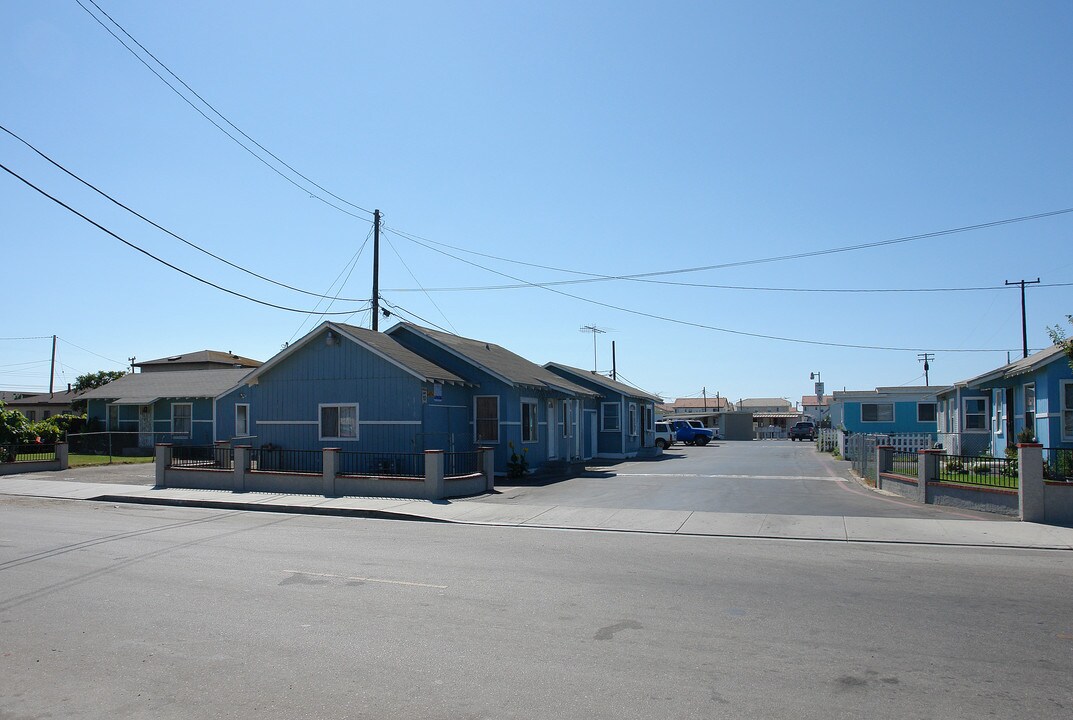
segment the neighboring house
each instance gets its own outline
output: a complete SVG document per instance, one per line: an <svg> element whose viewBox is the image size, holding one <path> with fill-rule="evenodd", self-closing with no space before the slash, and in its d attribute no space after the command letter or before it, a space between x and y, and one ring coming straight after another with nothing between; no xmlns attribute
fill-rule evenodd
<svg viewBox="0 0 1073 720"><path fill-rule="evenodd" d="M754 429L775 428L782 432L799 419L802 414L794 408L792 403L784 398L744 398L737 403L737 410L741 412L748 412L752 414Z"/></svg>
<svg viewBox="0 0 1073 720"><path fill-rule="evenodd" d="M248 368L232 368L191 371L151 372L128 374L81 395L79 399L87 401L87 415L91 426L96 423L102 429L125 434L115 438L114 446L150 449L157 442L171 442L179 444L210 445L216 436L216 400L237 386L252 370Z"/></svg>
<svg viewBox="0 0 1073 720"><path fill-rule="evenodd" d="M852 391L835 391L832 397L830 414L834 427L843 427L849 432L879 434L937 432L937 396L946 391L947 387L902 386L898 387L879 387L874 390Z"/></svg>
<svg viewBox="0 0 1073 720"><path fill-rule="evenodd" d="M485 445L495 447L495 467L497 472L505 471L513 446L519 453L524 450L532 470L550 461L572 461L594 457L597 450L597 413L600 394L564 378L495 344L432 330L404 322L389 329L386 334L408 349L459 376L470 386L470 397L463 403L445 402L444 410L454 410L458 418L472 419L470 431L471 447Z"/></svg>
<svg viewBox="0 0 1073 720"><path fill-rule="evenodd" d="M800 404L803 415L814 422L818 424L826 417L830 414L830 404L832 400L832 395L823 395L822 397L815 395L807 395L802 397Z"/></svg>
<svg viewBox="0 0 1073 720"><path fill-rule="evenodd" d="M677 417L709 414L733 409L725 397L717 396L706 398L677 398L671 403L664 403L659 406L659 410L668 416L673 416Z"/></svg>
<svg viewBox="0 0 1073 720"><path fill-rule="evenodd" d="M654 447L654 427L655 405L660 398L623 383L592 372L552 362L544 365L547 370L600 395L597 438L595 444L597 457L619 459L635 457L642 447ZM593 423L586 423L592 433ZM585 410L595 414L596 410Z"/></svg>
<svg viewBox="0 0 1073 720"><path fill-rule="evenodd" d="M5 400L5 409L18 411L33 423L56 415L73 412L72 403L80 398L79 394L68 386L67 390L51 393L18 394L10 400Z"/></svg>
<svg viewBox="0 0 1073 720"><path fill-rule="evenodd" d="M209 350L195 352L171 356L154 360L134 363L133 367L144 373L165 371L201 370L251 368L259 367L262 362L225 352Z"/></svg>
<svg viewBox="0 0 1073 720"><path fill-rule="evenodd" d="M222 396L217 404L216 439L257 447L272 446L292 450L314 450L335 446L348 452L414 453L432 449L458 451L472 450L469 407L473 389L463 378L411 351L386 334L344 324L324 322L244 377L241 385Z"/></svg>
<svg viewBox="0 0 1073 720"><path fill-rule="evenodd" d="M986 440L993 455L1002 456L1007 447L1017 443L1017 435L1027 426L1045 448L1073 448L1073 370L1061 347L1054 346L955 385L941 396L942 430L949 432L974 433Z"/></svg>

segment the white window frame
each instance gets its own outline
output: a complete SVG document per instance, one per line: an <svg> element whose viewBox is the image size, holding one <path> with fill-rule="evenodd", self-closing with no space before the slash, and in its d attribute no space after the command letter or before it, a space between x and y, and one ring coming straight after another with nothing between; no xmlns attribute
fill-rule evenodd
<svg viewBox="0 0 1073 720"><path fill-rule="evenodd" d="M628 426L630 437L636 437L639 433L639 421L637 403L629 403L628 408Z"/></svg>
<svg viewBox="0 0 1073 720"><path fill-rule="evenodd" d="M992 414L994 426L993 429L995 435L1001 437L1004 433L1005 417L1006 413L1005 402L1005 389L997 389L993 391L992 404Z"/></svg>
<svg viewBox="0 0 1073 720"><path fill-rule="evenodd" d="M896 414L895 405L893 402L871 402L867 403L863 402L860 405L860 419L861 423L894 423ZM876 420L864 420L864 409L866 405L876 406ZM890 419L880 419L878 410L880 406L890 406Z"/></svg>
<svg viewBox="0 0 1073 720"><path fill-rule="evenodd" d="M182 436L188 438L192 437L193 415L192 411L193 403L171 403L171 433L173 437ZM176 408L183 407L189 408L189 414L187 419L189 423L189 428L184 432L176 430Z"/></svg>
<svg viewBox="0 0 1073 720"><path fill-rule="evenodd" d="M601 405L601 432L620 432L622 427L621 408L621 403L615 402L603 402ZM615 413L613 418L615 422L613 427L608 425L607 407L615 407Z"/></svg>
<svg viewBox="0 0 1073 720"><path fill-rule="evenodd" d="M1022 387L1022 413L1023 423L1025 428L1030 428L1035 437L1037 413L1036 411L1037 407L1036 382L1031 383L1025 383ZM1028 389L1032 387L1032 406L1030 412L1028 402ZM1029 416L1031 416L1033 422L1029 423Z"/></svg>
<svg viewBox="0 0 1073 720"><path fill-rule="evenodd" d="M318 405L318 415L317 420L319 441L356 441L360 440L359 403L322 403ZM346 408L353 409L354 416L353 423L353 435L341 435L341 429L343 424L337 412L335 434L329 435L325 434L323 411L327 408L334 408L338 410Z"/></svg>
<svg viewBox="0 0 1073 720"><path fill-rule="evenodd" d="M483 444L495 445L500 443L501 433L500 395L476 395L473 400L473 431L474 443ZM495 398L495 439L479 438L479 434L480 420L477 413L478 405L478 400L488 398Z"/></svg>
<svg viewBox="0 0 1073 720"><path fill-rule="evenodd" d="M917 423L935 422L938 423L938 402L917 402ZM933 418L930 420L922 420L920 416L920 411L922 406L926 406L928 405L932 406L933 410Z"/></svg>
<svg viewBox="0 0 1073 720"><path fill-rule="evenodd" d="M960 420L961 432L966 433L989 433L990 429L988 425L988 421L991 415L990 408L990 397L985 396L981 397L962 397L960 412L961 414ZM968 421L969 415L967 407L969 402L983 402L983 408L981 412L975 412L971 414L974 417L980 416L982 420L980 428L968 428Z"/></svg>
<svg viewBox="0 0 1073 720"><path fill-rule="evenodd" d="M1060 435L1063 441L1068 442L1073 442L1073 380L1062 380L1060 383L1060 391L1059 396L1060 404ZM1069 432L1067 433L1067 424L1066 419L1069 415Z"/></svg>
<svg viewBox="0 0 1073 720"><path fill-rule="evenodd" d="M645 420L645 431L650 433L654 432L654 407L650 404L643 404L642 410Z"/></svg>
<svg viewBox="0 0 1073 720"><path fill-rule="evenodd" d="M238 437L250 436L250 405L247 403L236 403L235 408L235 435ZM245 419L244 428L240 433L239 428L239 408L244 408L245 412Z"/></svg>
<svg viewBox="0 0 1073 720"><path fill-rule="evenodd" d="M539 424L538 413L539 403L536 398L522 398L520 400L521 443L529 444L539 442ZM526 423L525 410L527 405L530 409L530 422L528 427ZM526 440L526 435L527 429L530 433L530 438Z"/></svg>

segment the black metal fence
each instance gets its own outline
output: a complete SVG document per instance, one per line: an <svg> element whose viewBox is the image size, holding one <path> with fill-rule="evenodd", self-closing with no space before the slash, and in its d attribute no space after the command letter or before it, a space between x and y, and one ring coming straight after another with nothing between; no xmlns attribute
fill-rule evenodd
<svg viewBox="0 0 1073 720"><path fill-rule="evenodd" d="M459 477L480 473L482 471L481 462L481 452L456 452L452 453L445 453L444 458L444 474L446 478Z"/></svg>
<svg viewBox="0 0 1073 720"><path fill-rule="evenodd" d="M893 462L892 473L900 475L914 478L918 477L918 452L903 452L895 451L893 454Z"/></svg>
<svg viewBox="0 0 1073 720"><path fill-rule="evenodd" d="M415 478L425 478L425 453L383 453L361 452L340 452L338 460L338 473L342 475Z"/></svg>
<svg viewBox="0 0 1073 720"><path fill-rule="evenodd" d="M224 470L230 471L234 469L234 458L232 448L225 446L173 446L171 452L172 457L170 467Z"/></svg>
<svg viewBox="0 0 1073 720"><path fill-rule="evenodd" d="M1045 480L1073 482L1073 448L1043 448L1043 469Z"/></svg>
<svg viewBox="0 0 1073 720"><path fill-rule="evenodd" d="M55 444L31 443L29 444L12 444L0 445L0 463L33 462L47 462L56 460Z"/></svg>
<svg viewBox="0 0 1073 720"><path fill-rule="evenodd" d="M1017 464L1008 458L977 457L962 455L944 455L939 457L939 480L943 482L1013 489L1017 489L1019 484Z"/></svg>
<svg viewBox="0 0 1073 720"><path fill-rule="evenodd" d="M282 472L302 474L319 474L323 472L323 454L321 450L298 450L274 448L255 448L250 450L250 467L251 471L274 472Z"/></svg>

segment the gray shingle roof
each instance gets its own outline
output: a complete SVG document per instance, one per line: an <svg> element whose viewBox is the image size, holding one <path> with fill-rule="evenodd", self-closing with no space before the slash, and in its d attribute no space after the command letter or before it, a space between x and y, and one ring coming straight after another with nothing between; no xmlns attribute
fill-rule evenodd
<svg viewBox="0 0 1073 720"><path fill-rule="evenodd" d="M259 367L262 363L260 361L236 355L226 352L210 350L204 350L135 363L135 367L176 365L196 363L214 363L226 367L233 367L237 365L248 368Z"/></svg>
<svg viewBox="0 0 1073 720"><path fill-rule="evenodd" d="M340 330L372 348L430 381L440 381L464 383L463 379L403 346L392 337L383 333L355 326L343 324L335 324Z"/></svg>
<svg viewBox="0 0 1073 720"><path fill-rule="evenodd" d="M548 368L554 367L605 388L622 394L626 396L651 400L655 402L661 402L661 398L629 385L606 377L597 373L576 368L559 363L549 362L543 367Z"/></svg>
<svg viewBox="0 0 1073 720"><path fill-rule="evenodd" d="M1021 358L991 371L965 381L964 384L970 386L1003 378L1009 378L1032 371L1047 364L1064 355L1064 349L1059 346L1052 346L1029 356L1025 358Z"/></svg>
<svg viewBox="0 0 1073 720"><path fill-rule="evenodd" d="M404 330L426 338L447 348L468 361L515 385L560 390L572 394L595 397L599 394L560 377L546 369L496 344L433 330L402 321L388 331L389 336Z"/></svg>
<svg viewBox="0 0 1073 720"><path fill-rule="evenodd" d="M238 385L253 370L248 368L232 369L185 371L169 371L129 374L98 388L86 392L78 399L126 400L133 404L146 404L158 398L214 398Z"/></svg>

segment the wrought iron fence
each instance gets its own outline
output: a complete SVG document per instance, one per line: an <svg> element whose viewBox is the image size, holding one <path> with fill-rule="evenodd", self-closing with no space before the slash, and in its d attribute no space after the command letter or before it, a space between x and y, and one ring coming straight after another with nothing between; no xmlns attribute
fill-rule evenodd
<svg viewBox="0 0 1073 720"><path fill-rule="evenodd" d="M949 432L947 433L936 433L936 446L944 450L951 456L980 457L991 451L991 438L990 433Z"/></svg>
<svg viewBox="0 0 1073 720"><path fill-rule="evenodd" d="M963 455L944 455L939 457L939 481L944 482L1012 489L1018 489L1018 475L1017 464L1006 458L979 457Z"/></svg>
<svg viewBox="0 0 1073 720"><path fill-rule="evenodd" d="M0 445L0 463L33 462L46 462L56 460L55 444L31 443L29 444L12 444Z"/></svg>
<svg viewBox="0 0 1073 720"><path fill-rule="evenodd" d="M1073 448L1043 448L1043 470L1045 479L1055 481L1073 482Z"/></svg>
<svg viewBox="0 0 1073 720"><path fill-rule="evenodd" d="M482 471L481 464L481 452L455 452L453 453L445 453L444 458L444 474L446 478L459 477L479 473Z"/></svg>
<svg viewBox="0 0 1073 720"><path fill-rule="evenodd" d="M342 475L385 477L425 478L425 453L383 453L361 452L339 452L338 472ZM465 453L453 453L449 455L460 455Z"/></svg>
<svg viewBox="0 0 1073 720"><path fill-rule="evenodd" d="M271 447L251 448L250 455L250 471L273 472L281 472L301 474L319 474L323 472L323 452L319 450L304 450L284 449Z"/></svg>
<svg viewBox="0 0 1073 720"><path fill-rule="evenodd" d="M914 452L895 451L893 454L893 463L892 472L899 475L918 478L918 453Z"/></svg>
<svg viewBox="0 0 1073 720"><path fill-rule="evenodd" d="M223 470L233 470L234 466L233 450L226 446L187 446L173 446L171 453L171 460L170 467L179 468L189 468Z"/></svg>

